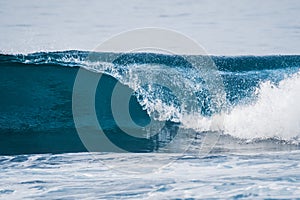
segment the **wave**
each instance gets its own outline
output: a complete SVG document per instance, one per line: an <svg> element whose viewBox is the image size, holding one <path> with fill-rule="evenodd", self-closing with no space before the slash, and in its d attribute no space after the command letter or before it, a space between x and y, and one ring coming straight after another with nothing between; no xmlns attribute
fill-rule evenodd
<svg viewBox="0 0 300 200"><path fill-rule="evenodd" d="M103 74L96 92L96 112L102 128L110 135L117 135L115 140L122 141L130 152L150 152L160 148L159 144L171 139L152 139L141 146L131 147L135 143L132 138L123 137L119 125L114 119L110 103L114 88L120 82L121 90L131 94L129 108L131 117L135 123L141 126L147 125L151 119L168 122L164 129L164 133L171 137L173 132L179 128L186 130L193 130L197 133L208 133L218 131L228 139L241 141L274 140L298 145L300 141L300 118L297 103L300 99L298 92L300 88L300 56L296 55L274 56L239 56L233 57L211 56L223 81L226 95L226 103L219 108L214 105L206 88L208 83L202 80L189 62L180 55L166 55L150 53L133 53L125 54L105 53L97 53L103 62L97 62L90 59L91 52L81 51L65 51L61 52L41 52L25 55L0 55L0 89L1 93L0 106L0 154L79 152L86 150L77 133L73 119L72 104L73 85L79 69L87 69L90 75L98 73ZM184 77L172 83L176 90L181 91L183 98L178 99L172 91L167 88L156 85L158 76L160 84L170 82L165 74L172 77ZM197 109L191 105L190 93L195 93ZM188 56L197 59L206 60L201 56ZM217 120L221 115L222 121ZM111 57L118 58L111 61ZM217 122L217 126L211 126Z"/></svg>

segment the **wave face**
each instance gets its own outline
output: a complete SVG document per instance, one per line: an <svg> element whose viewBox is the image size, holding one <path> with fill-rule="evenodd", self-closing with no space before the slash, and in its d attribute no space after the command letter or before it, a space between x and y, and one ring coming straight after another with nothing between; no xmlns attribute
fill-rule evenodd
<svg viewBox="0 0 300 200"><path fill-rule="evenodd" d="M95 106L98 118L104 131L132 152L151 152L156 150L163 141L153 138L147 141L146 145L136 146L133 140L122 136L122 130L115 121L111 110L110 99L114 88L117 83L121 83L121 89L131 94L129 109L133 121L142 126L147 124L151 118L158 121L167 121L165 129L170 135L180 127L184 129L207 134L214 131L208 124L212 124L215 116L221 113L224 119L217 130L222 133L223 143L235 141L242 146L246 146L251 142L256 148L258 143L263 143L273 146L279 142L285 145L293 145L298 148L300 140L300 108L298 104L300 100L300 56L262 56L212 57L223 80L226 94L226 104L221 111L215 111L206 93L197 86L205 87L205 82L197 79L190 64L179 56L147 53L129 54L120 54L117 59L112 62L100 63L92 63L86 60L91 52L75 51L65 51L61 52L37 53L26 55L0 55L0 154L54 153L69 152L81 152L86 150L77 133L73 119L72 108L72 96L74 82L79 68L86 68L91 77L96 73L104 74L100 80L102 87L97 87ZM144 78L160 74L171 69L192 80L192 88L183 88L182 84L177 83L178 90L189 92L196 92L199 105L198 113L182 114L181 102L166 88L141 85ZM113 53L99 53L103 57L111 57ZM142 76L132 76L138 72Z"/></svg>

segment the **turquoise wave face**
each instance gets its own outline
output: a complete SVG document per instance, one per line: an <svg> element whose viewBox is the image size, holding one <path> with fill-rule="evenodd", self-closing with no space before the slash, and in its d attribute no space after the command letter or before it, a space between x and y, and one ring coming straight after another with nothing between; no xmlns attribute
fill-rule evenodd
<svg viewBox="0 0 300 200"><path fill-rule="evenodd" d="M97 89L95 99L95 108L98 120L107 137L116 145L129 152L150 152L162 149L175 138L179 126L188 131L192 129L198 138L211 131L198 121L209 120L218 112L213 107L210 101L210 94L205 88L205 81L199 79L193 80L204 87L194 91L197 97L200 111L186 122L186 118L177 119L175 114L181 112L181 103L168 88L152 85L150 93L147 85L142 86L143 90L135 90L122 82L122 76L125 76L130 68L138 66L142 69L154 67L159 70L174 69L185 77L192 79L194 74L190 64L182 56L145 53L121 54L111 63L105 63L108 67L101 71L97 68L86 68L92 64L86 61L90 52L76 51L65 51L63 52L43 52L26 55L0 55L0 154L52 153L71 152L82 152L86 150L78 135L73 121L72 104L73 85L79 68L89 69L90 77L98 73L103 74ZM300 56L294 56L270 56L212 57L223 80L226 93L227 104L223 111L225 116L224 127L220 130L226 139L244 141L266 141L272 150L269 140L298 143L299 133L297 127L292 126L297 123L299 118L292 108L299 97L292 91L297 91L298 75L300 64ZM126 134L114 119L110 106L112 93L116 83L121 83L121 90L131 95L130 102L128 106L130 115L133 121L142 127L150 123L150 118L156 115L163 117L166 122L161 132L151 134L151 136L143 139ZM283 116L283 110L288 113L284 123L278 122L278 118L268 119L262 117L268 115ZM167 107L158 108L146 103L160 101ZM165 116L166 112L170 107L175 110L172 115ZM112 53L101 53L101 57L110 57ZM136 131L143 137L146 133L141 129ZM257 110L264 111L263 116L257 115ZM282 104L290 104L285 108L279 109ZM289 98L285 99L279 94L286 94ZM271 123L271 128L267 128L264 124ZM243 119L246 114L253 119ZM265 101L266 98L272 98L272 101ZM181 91L186 88L177 88ZM201 60L201 56L195 57ZM236 120L237 124L231 124ZM245 130L246 124L249 130ZM136 127L125 127L134 129ZM291 125L285 121L290 121ZM127 126L126 122L122 125Z"/></svg>

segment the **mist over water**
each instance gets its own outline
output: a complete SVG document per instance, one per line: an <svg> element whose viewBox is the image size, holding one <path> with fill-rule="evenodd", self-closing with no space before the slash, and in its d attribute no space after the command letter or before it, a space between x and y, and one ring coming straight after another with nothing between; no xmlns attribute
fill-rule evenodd
<svg viewBox="0 0 300 200"><path fill-rule="evenodd" d="M0 1L0 11L1 15L0 24L0 52L5 53L24 53L44 51L69 50L92 50L100 43L121 32L136 28L147 27L158 27L176 30L194 39L205 48L209 55L261 55L284 54L299 54L299 16L300 3L296 0L280 1L268 0L264 1L254 0L240 1L236 0L230 1L216 1L212 2L208 0L201 1L193 0L184 3L178 0L170 2L163 2L156 0L150 2L145 0L141 1L134 0L124 3L119 0L113 2L92 0L86 1L44 1L31 0L27 1Z"/></svg>

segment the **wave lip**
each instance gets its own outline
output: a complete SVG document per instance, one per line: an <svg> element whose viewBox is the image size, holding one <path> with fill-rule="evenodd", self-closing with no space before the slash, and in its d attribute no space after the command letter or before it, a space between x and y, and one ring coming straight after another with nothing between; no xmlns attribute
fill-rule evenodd
<svg viewBox="0 0 300 200"><path fill-rule="evenodd" d="M288 68L296 67L300 67L300 55L279 55L257 56L212 56L211 57L220 71L230 71L234 72L239 71L255 71ZM4 64L5 63L9 64L9 63L32 64L40 65L47 64L54 64L66 66L82 66L87 59L88 55L95 52L72 50L67 51L49 52L39 52L27 54L0 54L0 63ZM100 56L105 57L111 57L112 55L119 54L116 57L122 58L115 61L116 64L126 64L130 63L141 64L146 63L150 60L156 60L157 63L162 64L172 63L172 61L174 65L181 65L186 62L182 61L182 57L177 55L167 55L151 53L129 53L129 54L102 52Z"/></svg>

